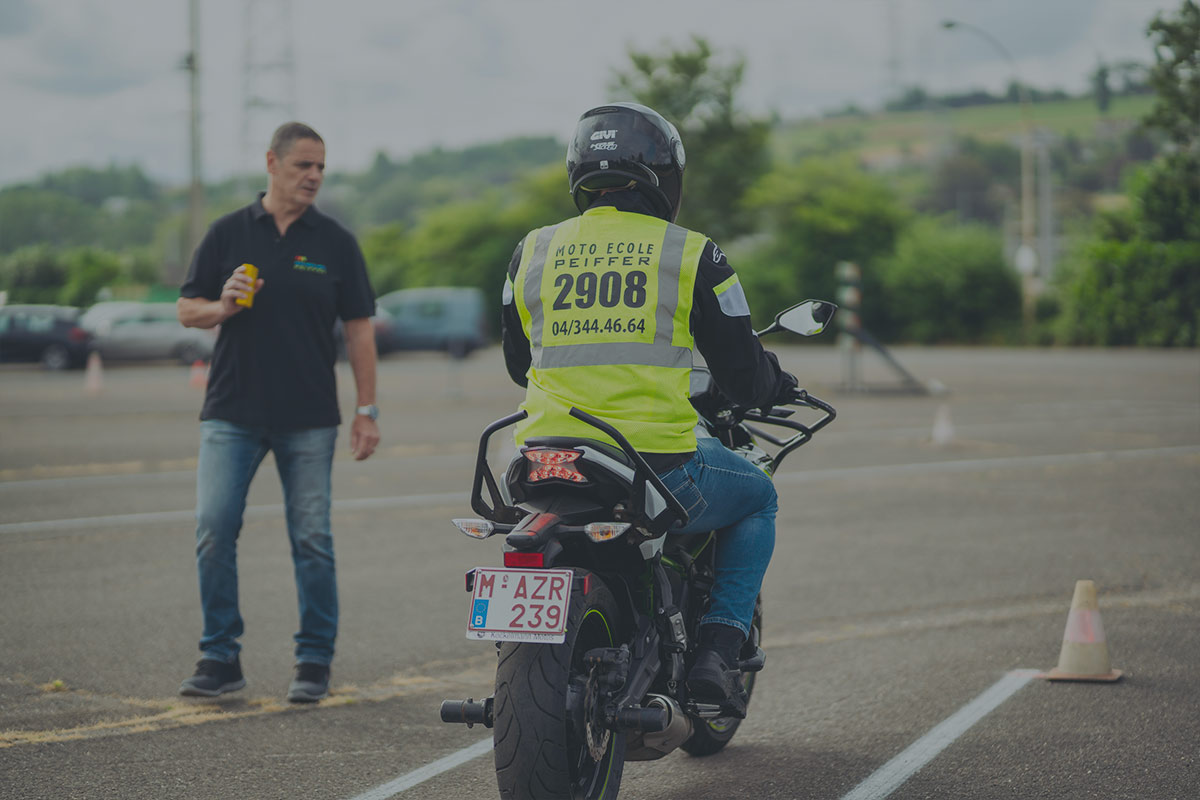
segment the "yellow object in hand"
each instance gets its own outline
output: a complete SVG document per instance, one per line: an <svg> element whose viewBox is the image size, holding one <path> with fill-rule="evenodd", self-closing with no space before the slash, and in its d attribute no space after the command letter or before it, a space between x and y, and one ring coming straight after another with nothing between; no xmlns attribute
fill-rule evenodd
<svg viewBox="0 0 1200 800"><path fill-rule="evenodd" d="M236 299L236 304L252 308L254 296L254 285L258 276L258 268L251 264L245 263L240 266L246 275L251 279L251 289L245 297Z"/></svg>

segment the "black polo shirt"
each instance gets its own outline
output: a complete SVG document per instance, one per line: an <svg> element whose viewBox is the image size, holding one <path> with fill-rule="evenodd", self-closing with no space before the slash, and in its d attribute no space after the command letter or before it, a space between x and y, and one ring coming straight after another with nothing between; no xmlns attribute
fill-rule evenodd
<svg viewBox="0 0 1200 800"><path fill-rule="evenodd" d="M334 368L336 352L333 330L336 317L345 321L374 315L374 297L360 248L350 231L310 206L281 238L272 217L262 205L262 192L254 203L216 220L197 249L179 295L189 298L219 299L224 284L235 269L243 263L255 264L264 283L251 307L232 316L221 325L212 360L201 420L219 419L243 425L285 430L334 426L340 423Z"/></svg>

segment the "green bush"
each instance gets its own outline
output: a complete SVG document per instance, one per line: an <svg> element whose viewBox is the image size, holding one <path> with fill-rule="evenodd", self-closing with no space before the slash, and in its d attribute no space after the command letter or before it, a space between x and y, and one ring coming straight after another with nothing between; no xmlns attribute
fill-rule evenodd
<svg viewBox="0 0 1200 800"><path fill-rule="evenodd" d="M733 246L737 255L733 262L745 287L757 323L764 323L783 307L806 298L834 299L836 292L835 264L848 260L863 265L864 295L879 295L878 272L866 268L891 252L910 214L887 184L848 159L809 159L796 166L783 166L768 174L753 187L747 198L748 208L761 215L766 235L745 246Z"/></svg>
<svg viewBox="0 0 1200 800"><path fill-rule="evenodd" d="M507 192L491 191L472 201L458 201L431 209L410 229L399 223L377 227L362 237L362 245L374 289L378 295L399 288L438 285L479 287L497 303L494 318L499 316L499 299L508 265L515 248L523 236L532 229L561 221L578 213L566 189L567 181L563 168L556 165L530 173Z"/></svg>
<svg viewBox="0 0 1200 800"><path fill-rule="evenodd" d="M47 245L33 245L23 247L0 259L0 289L7 291L9 303L28 303L53 304L58 302L61 289L68 279L67 270L59 252Z"/></svg>
<svg viewBox="0 0 1200 800"><path fill-rule="evenodd" d="M881 290L877 296L864 296L864 320L878 338L889 341L907 341L924 343L993 341L1002 338L1020 321L1021 303L1019 277L1005 262L998 234L982 225L951 226L932 218L920 218L900 235L895 254L879 263Z"/></svg>
<svg viewBox="0 0 1200 800"><path fill-rule="evenodd" d="M1097 239L1083 247L1079 260L1063 286L1064 312L1058 327L1058 339L1069 344L1114 346L1196 346L1200 341L1200 241L1154 242L1139 238L1127 241Z"/></svg>
<svg viewBox="0 0 1200 800"><path fill-rule="evenodd" d="M157 273L156 265L146 252L137 252L123 256L99 248L83 247L61 250L45 245L23 247L0 259L0 289L8 291L8 302L56 304L86 307L96 302L99 290L110 287L152 283Z"/></svg>
<svg viewBox="0 0 1200 800"><path fill-rule="evenodd" d="M1130 193L1135 200L1139 231L1150 241L1185 240L1200 243L1200 154L1172 153L1155 161L1136 178Z"/></svg>
<svg viewBox="0 0 1200 800"><path fill-rule="evenodd" d="M119 281L125 271L120 257L113 253L95 248L85 247L68 250L63 256L68 278L60 292L58 302L62 304L86 307L96 302L98 292L103 288Z"/></svg>

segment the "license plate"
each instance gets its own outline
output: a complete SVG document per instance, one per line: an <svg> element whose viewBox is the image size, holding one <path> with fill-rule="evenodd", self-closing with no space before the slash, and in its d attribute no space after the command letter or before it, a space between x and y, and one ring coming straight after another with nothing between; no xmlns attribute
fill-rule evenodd
<svg viewBox="0 0 1200 800"><path fill-rule="evenodd" d="M569 570L536 570L501 568L476 568L473 593L466 638L526 642L559 643L564 642L573 572Z"/></svg>

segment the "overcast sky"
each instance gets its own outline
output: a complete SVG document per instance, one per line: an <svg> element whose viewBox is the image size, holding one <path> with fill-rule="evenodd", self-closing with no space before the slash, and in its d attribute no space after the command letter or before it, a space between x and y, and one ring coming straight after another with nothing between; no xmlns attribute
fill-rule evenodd
<svg viewBox="0 0 1200 800"><path fill-rule="evenodd" d="M951 17L985 30L1011 54L1021 79L1035 86L1081 92L1099 60L1153 60L1145 25L1161 10L1173 15L1181 3L1146 0L335 0L199 0L203 173L208 181L260 166L270 131L288 111L278 108L245 112L247 91L286 104L289 92L284 73L266 66L291 52L295 90L292 115L313 125L326 139L329 171L362 170L379 150L399 159L436 145L454 147L524 134L549 134L565 140L581 110L606 100L614 69L626 67L628 48L660 50L666 45L685 46L693 34L708 38L723 56L743 55L747 63L742 99L745 110L797 118L853 103L875 108L899 86L919 84L933 91L1002 90L1014 69L994 45L970 30L944 31L938 22ZM155 178L182 184L188 177L188 81L179 65L188 49L188 0L0 0L0 185L73 165L140 164ZM260 9L248 21L246 6Z"/></svg>

